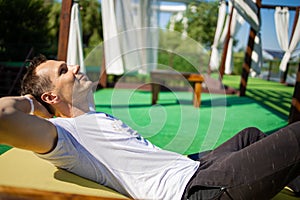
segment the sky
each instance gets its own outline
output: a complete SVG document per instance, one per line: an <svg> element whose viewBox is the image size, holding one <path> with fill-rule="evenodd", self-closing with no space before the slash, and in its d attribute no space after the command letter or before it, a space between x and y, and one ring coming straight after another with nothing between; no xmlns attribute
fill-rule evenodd
<svg viewBox="0 0 300 200"><path fill-rule="evenodd" d="M262 44L262 48L264 49L275 50L282 51L281 50L277 41L277 38L275 30L274 15L274 10L272 9L261 9L261 18L262 24L261 28ZM238 50L239 48L243 48L247 46L248 37L249 33L249 25L245 22L237 34L236 40L237 38L239 42L235 49ZM262 4L269 5L292 6L300 6L300 1L298 0L262 0ZM161 27L165 27L169 19L170 15L170 13L162 13L160 16L160 25ZM289 37L290 37L294 19L295 13L295 11L290 11L290 15L289 22L290 22L289 29ZM300 48L300 45L298 45L297 49Z"/></svg>

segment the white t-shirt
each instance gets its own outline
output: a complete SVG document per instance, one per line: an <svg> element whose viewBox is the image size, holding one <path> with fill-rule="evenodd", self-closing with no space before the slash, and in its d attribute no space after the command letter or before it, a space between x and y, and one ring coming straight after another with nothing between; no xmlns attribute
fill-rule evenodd
<svg viewBox="0 0 300 200"><path fill-rule="evenodd" d="M58 133L58 143L54 150L47 154L38 154L38 156L51 162L58 167L62 168L111 188L127 196L137 199L181 199L186 185L199 166L199 162L194 161L182 155L172 152L163 150L155 146L121 121L107 114L91 112L75 118L55 118L49 120L57 127Z"/></svg>

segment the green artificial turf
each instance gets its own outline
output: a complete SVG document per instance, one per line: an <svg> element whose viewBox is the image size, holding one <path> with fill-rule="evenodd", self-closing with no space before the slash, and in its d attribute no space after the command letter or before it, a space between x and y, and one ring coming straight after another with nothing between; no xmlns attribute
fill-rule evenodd
<svg viewBox="0 0 300 200"><path fill-rule="evenodd" d="M142 135L153 143L162 148L177 152L184 154L189 154L213 148L231 137L237 132L249 126L255 126L268 133L270 133L286 125L287 123L287 116L249 97L240 97L233 95L229 96L217 94L212 94L202 93L201 109L192 106L192 92L161 92L159 98L158 105L151 106L151 93L144 91L125 89L106 89L95 92L95 97L96 109L113 115L121 119L136 130Z"/></svg>
<svg viewBox="0 0 300 200"><path fill-rule="evenodd" d="M11 150L11 147L4 145L0 145L0 155L9 150L10 148Z"/></svg>
<svg viewBox="0 0 300 200"><path fill-rule="evenodd" d="M294 90L294 86L289 86L282 84L276 82L263 80L258 78L253 78L249 77L247 84L246 96L250 97L266 106L270 107L288 117L290 110L291 100ZM236 89L239 89L240 80L240 76L225 75L223 79L223 83Z"/></svg>

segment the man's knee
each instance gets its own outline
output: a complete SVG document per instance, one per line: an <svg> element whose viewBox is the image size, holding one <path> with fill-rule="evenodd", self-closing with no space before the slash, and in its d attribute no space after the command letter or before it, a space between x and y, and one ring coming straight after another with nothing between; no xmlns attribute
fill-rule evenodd
<svg viewBox="0 0 300 200"><path fill-rule="evenodd" d="M249 128L245 128L242 132L243 134L247 134L248 137L252 139L250 140L259 140L267 136L265 133L264 133L259 129L255 127L247 127Z"/></svg>
<svg viewBox="0 0 300 200"><path fill-rule="evenodd" d="M289 125L282 130L284 132L292 132L296 138L298 142L299 146L300 144L300 121L296 121L298 122L295 122Z"/></svg>

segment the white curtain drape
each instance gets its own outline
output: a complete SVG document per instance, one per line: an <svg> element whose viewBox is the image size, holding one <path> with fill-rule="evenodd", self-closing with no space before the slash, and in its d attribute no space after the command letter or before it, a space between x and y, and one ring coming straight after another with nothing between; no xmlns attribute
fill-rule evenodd
<svg viewBox="0 0 300 200"><path fill-rule="evenodd" d="M252 69L258 74L260 74L262 65L263 64L263 60L262 45L261 36L260 32L258 32L254 40L254 45L251 57L251 69Z"/></svg>
<svg viewBox="0 0 300 200"><path fill-rule="evenodd" d="M233 9L231 24L230 29L230 38L229 40L227 54L225 64L225 74L231 74L234 67L233 62L233 42L234 38L239 30L241 26L244 22L243 18L240 16L236 9Z"/></svg>
<svg viewBox="0 0 300 200"><path fill-rule="evenodd" d="M79 10L79 6L77 2L76 2L72 5L71 14L70 25L68 43L67 60L67 64L70 65L76 65L76 64L80 65L80 71L84 73L86 72L84 63L84 59L82 43L82 32L81 19Z"/></svg>
<svg viewBox="0 0 300 200"><path fill-rule="evenodd" d="M252 61L251 62L251 67L256 73L260 73L262 65L262 46L260 30L261 24L260 19L258 13L258 9L256 4L256 0L231 0L233 4L233 5L241 16L242 16L244 20L248 22L252 28L256 31L256 34L255 41L251 57Z"/></svg>
<svg viewBox="0 0 300 200"><path fill-rule="evenodd" d="M288 37L289 17L289 11L287 7L282 7L284 8L278 7L277 8L276 6L274 15L275 27L276 33L278 42L280 47L283 51L287 51L288 49L289 42Z"/></svg>
<svg viewBox="0 0 300 200"><path fill-rule="evenodd" d="M124 69L121 55L121 51L119 39L116 22L115 4L115 0L102 0L101 4L102 16L103 31L105 56L106 70L107 74L109 74L120 75L124 73Z"/></svg>
<svg viewBox="0 0 300 200"><path fill-rule="evenodd" d="M260 31L260 27L261 25L260 20L258 14L258 10L257 6L255 2L257 1L253 0L231 0L234 6L242 17L246 20L255 31L258 32Z"/></svg>
<svg viewBox="0 0 300 200"><path fill-rule="evenodd" d="M217 70L219 66L219 57L218 44L219 46L221 36L225 21L226 17L226 2L223 0L221 0L219 5L218 18L217 25L216 29L213 43L211 47L211 53L209 65L211 70Z"/></svg>
<svg viewBox="0 0 300 200"><path fill-rule="evenodd" d="M274 16L275 20L276 31L278 39L280 46L285 52L285 53L282 59L279 67L281 71L285 72L290 58L292 53L295 49L300 40L300 33L299 35L300 29L300 15L299 17L296 26L295 31L289 43L287 29L288 31L288 25L289 19L288 21L289 16L287 8L278 8L280 7L276 8Z"/></svg>
<svg viewBox="0 0 300 200"><path fill-rule="evenodd" d="M159 36L158 19L158 8L159 8L157 0L141 0L137 1L129 0L125 0L116 2L117 18L118 31L120 34L120 42L122 49L122 53L124 66L126 71L136 71L141 74L145 74L151 71L156 68L157 56L158 40Z"/></svg>
<svg viewBox="0 0 300 200"><path fill-rule="evenodd" d="M141 39L139 33L138 35L138 31L134 29L135 26L136 28L138 23L137 19L132 11L133 10L133 5L131 4L131 0L124 0L116 2L116 15L117 31L122 34L119 34L119 40L122 54L123 62L125 69L130 71L141 65L141 56L139 51L138 51L140 44ZM136 6L134 9L136 10L137 8Z"/></svg>
<svg viewBox="0 0 300 200"><path fill-rule="evenodd" d="M105 51L105 56L108 70L107 71L108 74L122 74L126 72L136 72L144 74L156 68L158 41L159 32L158 23L158 0L124 0L120 1L106 0L102 0L102 6L103 26L105 43L104 47Z"/></svg>
<svg viewBox="0 0 300 200"><path fill-rule="evenodd" d="M228 32L229 22L232 8L232 4L233 3L229 2L228 10L228 14L226 17L226 2L221 0L219 9L217 26L211 53L210 62L210 67L213 71L219 68L220 61L219 57L220 58L218 50L218 45L224 45L224 42ZM233 9L230 28L230 40L229 38L227 53L225 63L225 73L227 74L231 74L234 66L233 65L233 41L235 36L244 22L243 18L237 13L236 9Z"/></svg>

